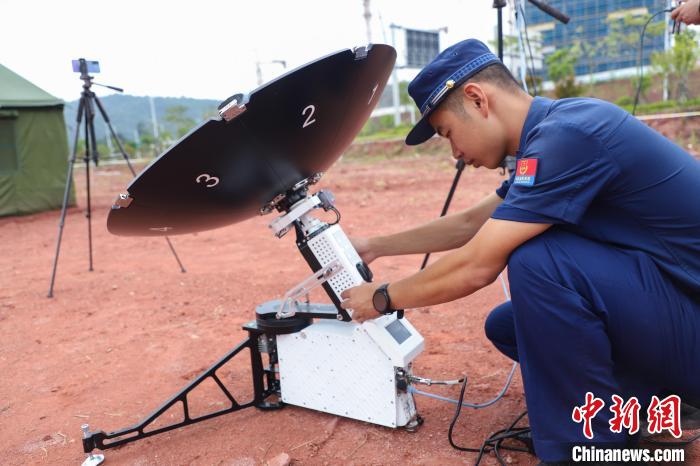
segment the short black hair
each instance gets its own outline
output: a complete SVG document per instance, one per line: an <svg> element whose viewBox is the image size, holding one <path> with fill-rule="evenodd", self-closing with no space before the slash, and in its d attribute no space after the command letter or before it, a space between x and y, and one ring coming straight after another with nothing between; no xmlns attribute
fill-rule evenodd
<svg viewBox="0 0 700 466"><path fill-rule="evenodd" d="M505 89L510 90L523 90L519 83L509 70L501 63L495 63L486 67L467 80L467 82L489 82Z"/></svg>
<svg viewBox="0 0 700 466"><path fill-rule="evenodd" d="M468 83L478 83L487 82L495 85L507 91L511 92L524 91L519 83L507 68L501 63L495 63L486 67L478 72L457 88L452 90L443 103L445 107L460 115L465 115L466 113L463 106L461 97L462 93L458 91L463 89Z"/></svg>

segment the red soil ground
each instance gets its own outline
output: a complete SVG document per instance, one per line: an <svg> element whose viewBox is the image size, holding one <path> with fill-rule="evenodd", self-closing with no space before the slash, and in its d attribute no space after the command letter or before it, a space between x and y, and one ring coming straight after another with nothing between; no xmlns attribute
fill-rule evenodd
<svg viewBox="0 0 700 466"><path fill-rule="evenodd" d="M278 297L310 272L290 237L275 239L266 227L273 217L260 217L219 230L173 238L173 242L188 271L181 273L162 238L119 238L106 232L106 217L113 200L130 179L123 167L101 167L95 172L93 196L94 272L88 272L83 172L76 172L79 206L68 211L54 299L46 299L57 232L58 211L0 220L0 464L79 464L83 459L80 425L89 422L91 429L110 431L136 423L246 336L240 326L253 318L256 305ZM293 464L472 464L476 455L454 451L447 442L447 430L453 414L453 405L419 396L416 401L426 424L412 434L291 406L273 413L251 409L233 413L106 452L108 464L141 465L151 464L256 465L287 452ZM341 224L350 235L371 235L395 231L437 217L455 172L443 145L431 149L443 155L420 155L390 159L343 160L328 173L320 185L333 191L343 218ZM466 400L487 401L501 389L512 364L488 343L482 331L485 315L505 298L499 281L467 298L444 305L410 311L408 317L426 339L426 351L415 360L414 374L436 378L470 377ZM477 447L490 432L503 428L526 407L519 372L510 390L496 406L478 411L465 409L455 430L457 443ZM466 169L454 200L452 210L466 207L493 190L502 181L498 173ZM393 280L416 271L423 257L381 258L372 265L377 279ZM195 414L224 406L219 397L205 387L194 403ZM227 370L226 384L250 392L241 376L246 366L243 360ZM536 464L535 458L519 453L505 457L512 464ZM456 399L459 388L429 388ZM687 453L700 458L697 446ZM496 464L491 456L485 464Z"/></svg>

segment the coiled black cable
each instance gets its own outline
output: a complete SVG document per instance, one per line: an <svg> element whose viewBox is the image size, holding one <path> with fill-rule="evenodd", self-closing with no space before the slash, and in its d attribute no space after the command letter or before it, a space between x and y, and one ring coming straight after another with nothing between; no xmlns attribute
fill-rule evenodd
<svg viewBox="0 0 700 466"><path fill-rule="evenodd" d="M490 435L483 443L480 448L465 447L459 446L453 441L453 431L462 409L464 396L467 384L467 379L465 376L462 386L455 414L450 424L448 431L448 439L451 446L460 451L478 453L475 465L479 465L485 454L493 452L500 465L507 466L507 464L501 455L501 450L525 452L534 454L531 441L529 438L530 431L530 427L522 427L516 428L517 423L528 413L525 411L516 418L516 419L508 428L500 430ZM512 440L519 441L525 445L525 447L519 447L501 444L506 440Z"/></svg>

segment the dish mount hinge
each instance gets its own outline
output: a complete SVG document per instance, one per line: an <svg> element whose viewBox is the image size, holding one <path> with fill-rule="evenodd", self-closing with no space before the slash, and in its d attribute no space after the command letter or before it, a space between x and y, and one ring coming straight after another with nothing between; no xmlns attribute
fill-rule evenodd
<svg viewBox="0 0 700 466"><path fill-rule="evenodd" d="M309 177L298 182L287 192L292 193L317 183L323 176L324 172L318 172ZM287 194L285 193L280 193L262 207L259 211L260 215L265 215L274 211L282 201L286 199Z"/></svg>
<svg viewBox="0 0 700 466"><path fill-rule="evenodd" d="M116 209L125 208L129 207L129 206L133 200L128 193L120 193L112 206L112 209Z"/></svg>
<svg viewBox="0 0 700 466"><path fill-rule="evenodd" d="M241 114L246 110L246 99L244 95L240 93L232 96L227 99L218 106L218 110L221 117L223 119L227 122L232 120Z"/></svg>
<svg viewBox="0 0 700 466"><path fill-rule="evenodd" d="M369 45L355 47L353 50L355 57L354 55L355 60L361 60L366 58L372 46L372 44L367 44Z"/></svg>

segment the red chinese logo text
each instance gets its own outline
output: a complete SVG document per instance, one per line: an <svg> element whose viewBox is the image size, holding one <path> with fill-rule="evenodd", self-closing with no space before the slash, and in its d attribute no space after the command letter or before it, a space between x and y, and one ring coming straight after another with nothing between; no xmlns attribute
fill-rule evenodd
<svg viewBox="0 0 700 466"><path fill-rule="evenodd" d="M633 397L623 404L623 399L617 395L612 395L613 404L610 408L613 414L613 418L609 420L610 430L616 433L620 433L623 427L629 430L629 434L633 435L639 431L639 418L640 404L637 398Z"/></svg>
<svg viewBox="0 0 700 466"><path fill-rule="evenodd" d="M661 400L656 396L653 396L649 407L647 410L648 420L648 430L650 434L660 433L665 430L669 432L676 438L680 438L682 434L680 423L680 405L681 401L679 396L675 395L671 395Z"/></svg>
<svg viewBox="0 0 700 466"><path fill-rule="evenodd" d="M593 439L593 435L591 421L599 411L603 408L605 404L602 399L596 398L594 396L591 392L586 392L586 403L582 406L577 406L573 409L572 416L573 421L579 423L583 422L583 432L585 437L589 439Z"/></svg>

